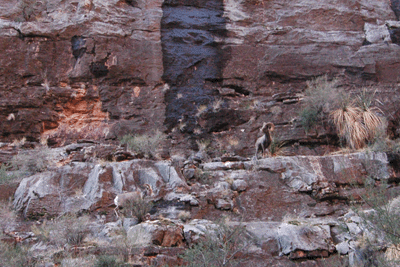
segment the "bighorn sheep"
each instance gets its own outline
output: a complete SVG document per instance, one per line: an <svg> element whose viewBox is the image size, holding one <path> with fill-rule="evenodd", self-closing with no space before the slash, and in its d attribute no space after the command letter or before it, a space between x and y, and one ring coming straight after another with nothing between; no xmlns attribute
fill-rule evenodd
<svg viewBox="0 0 400 267"><path fill-rule="evenodd" d="M269 152L269 149L268 149L272 142L272 138L271 133L272 132L274 131L275 125L271 122L266 123L264 122L262 127L260 130L264 135L258 138L255 144L256 151L255 154L256 159L258 159L258 152L260 148L262 152L263 157L266 150Z"/></svg>
<svg viewBox="0 0 400 267"><path fill-rule="evenodd" d="M144 186L145 188L144 192L137 190L135 191L118 194L114 199L115 208L114 210L117 217L119 217L118 212L117 212L120 207L124 207L128 200L129 201L137 202L148 197L150 197L153 195L153 191L150 185L149 184L145 184Z"/></svg>

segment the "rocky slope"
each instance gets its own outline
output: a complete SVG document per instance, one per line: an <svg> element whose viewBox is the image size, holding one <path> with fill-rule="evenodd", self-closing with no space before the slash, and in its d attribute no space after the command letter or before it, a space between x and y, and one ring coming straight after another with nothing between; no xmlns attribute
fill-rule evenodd
<svg viewBox="0 0 400 267"><path fill-rule="evenodd" d="M295 266L301 262L301 266L318 266L337 261L335 254L350 255L352 266L359 263L353 258L362 251L358 241L371 236L384 245L384 241L378 233L365 228L359 216L350 210L350 202L360 202L360 197L365 193L364 182L369 180L378 183L385 181L391 183L393 192L398 191L398 163L393 156L388 157L385 153L365 152L324 156L306 156L274 157L255 160L239 157L227 157L217 161L200 161L199 155L188 159L176 157L169 161L155 161L144 159L137 159L109 162L92 156L94 150L103 151L105 155L122 153L119 148L88 143L80 143L47 151L49 165L47 170L27 177L18 182L13 199L13 205L23 222L1 224L7 240L21 240L35 244L31 249L32 255L43 263L58 263L54 256L61 251L73 251L73 247L61 247L54 244L41 242L37 230L64 214L88 214L91 218L81 227L89 227L90 233L79 245L80 251L75 257L101 253L118 256L125 254L131 264L161 266L166 263L175 266L183 264L179 257L184 250L197 242L215 224L216 218L223 218L228 225L244 227L247 236L251 236L249 243L238 257L243 260L242 266ZM154 205L143 223L130 216L122 216L115 204L116 197L122 198L123 192L142 192ZM123 254L119 240L125 236L134 248ZM38 154L33 151L31 157ZM59 225L66 224L60 220ZM92 250L93 245L97 252Z"/></svg>
<svg viewBox="0 0 400 267"><path fill-rule="evenodd" d="M396 190L398 181L397 155L380 153L328 154L338 148L337 135L329 120L306 133L300 122L299 112L304 105L306 82L321 75L339 78L339 87L355 93L363 86L374 86L377 107L388 121L388 136L393 139L399 138L398 66L400 61L399 32L400 3L395 0L356 1L206 0L123 0L47 1L11 0L0 7L0 45L3 51L0 57L0 163L10 162L15 155L37 153L37 158L46 158L46 170L0 187L2 200L13 197L13 205L23 219L43 221L67 213L91 213L92 231L100 241L98 254L115 244L122 223L127 233L145 232L149 234L143 250L131 252L141 264L182 264L177 256L203 233L206 225L212 225L216 218L227 215L233 225L241 223L255 240L243 256L247 265L316 266L336 253L349 254L358 252L354 240L369 234L360 230L360 218L348 212L350 201L359 199L365 177L388 180ZM125 191L144 191L149 184L153 190L151 197L155 204L146 223L126 222L115 217L114 198ZM167 135L158 153L159 160L151 160L132 154L119 144L119 138L126 134L153 133L158 129ZM254 144L262 124L269 121L276 125L275 136L285 142L285 156L254 160ZM24 151L39 146L38 141L46 139L52 149ZM15 230L29 232L23 223L7 230L10 235ZM344 222L350 230L350 236L338 230ZM180 220L179 214L190 211L190 220ZM20 148L17 141L24 138L26 142Z"/></svg>

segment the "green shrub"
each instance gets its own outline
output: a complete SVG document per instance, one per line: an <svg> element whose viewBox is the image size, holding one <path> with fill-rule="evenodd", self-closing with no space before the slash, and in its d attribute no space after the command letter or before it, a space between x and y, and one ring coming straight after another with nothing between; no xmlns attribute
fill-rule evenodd
<svg viewBox="0 0 400 267"><path fill-rule="evenodd" d="M156 151L160 144L165 141L166 137L166 135L160 131L158 129L154 134L150 135L149 134L137 135L125 135L120 139L121 144L126 144L128 149L133 151L137 153L142 153L147 157L151 158L155 158L156 154Z"/></svg>
<svg viewBox="0 0 400 267"><path fill-rule="evenodd" d="M277 156L282 153L284 152L284 147L287 143L287 141L282 141L280 140L282 139L273 137L270 145L269 150L272 156Z"/></svg>
<svg viewBox="0 0 400 267"><path fill-rule="evenodd" d="M10 170L11 166L11 165L3 163L3 164L0 165L0 184L4 184L8 183L14 179L15 177L14 175L9 173L8 171Z"/></svg>
<svg viewBox="0 0 400 267"><path fill-rule="evenodd" d="M327 76L322 76L307 82L307 88L305 92L305 97L303 103L303 107L299 114L302 126L308 131L312 129L312 128L324 119L328 117L327 114L332 110L340 103L343 98L343 91L338 88L338 80L334 79L330 81Z"/></svg>
<svg viewBox="0 0 400 267"><path fill-rule="evenodd" d="M400 260L400 200L397 190L390 190L386 181L382 180L378 182L372 178L367 178L364 180L365 192L359 195L362 202L359 206L354 205L353 210L361 219L360 227L365 231L367 231L375 236L370 239L370 235L364 235L362 239L358 240L359 250L366 252L364 257L360 259L363 263L374 262L376 266L399 266ZM376 252L382 251L382 243L378 241L383 238L386 248L384 255ZM365 205L370 208L366 209Z"/></svg>
<svg viewBox="0 0 400 267"><path fill-rule="evenodd" d="M369 88L363 88L356 96L352 96L338 87L338 81L335 79L329 81L327 76L323 76L307 82L308 89L304 92L306 96L303 102L303 107L299 114L301 123L307 133L310 130L316 125L326 119L331 118L333 123L336 128L339 137L352 149L358 149L363 147L368 143L374 142L385 124L383 116L377 115L382 112L373 105L376 89L373 93Z"/></svg>
<svg viewBox="0 0 400 267"><path fill-rule="evenodd" d="M308 132L321 120L321 112L317 109L310 107L305 107L300 113L300 120L301 124L307 133Z"/></svg>

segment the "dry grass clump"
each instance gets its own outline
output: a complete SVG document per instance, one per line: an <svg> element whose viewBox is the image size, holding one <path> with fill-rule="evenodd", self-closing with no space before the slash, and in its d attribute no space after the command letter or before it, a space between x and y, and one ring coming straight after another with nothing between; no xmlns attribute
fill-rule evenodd
<svg viewBox="0 0 400 267"><path fill-rule="evenodd" d="M133 151L137 153L143 153L145 157L152 158L156 158L156 151L160 145L166 140L166 135L157 129L153 134L133 135L125 135L120 139L121 144L126 144L128 149Z"/></svg>
<svg viewBox="0 0 400 267"><path fill-rule="evenodd" d="M181 257L185 263L185 266L191 267L204 266L239 266L242 261L236 256L244 254L249 245L250 240L245 229L242 225L229 226L227 222L222 220L215 225L208 227L200 241L187 249Z"/></svg>
<svg viewBox="0 0 400 267"><path fill-rule="evenodd" d="M210 147L211 143L211 140L207 139L203 139L201 140L196 140L196 143L198 147L199 151L206 152L207 152Z"/></svg>
<svg viewBox="0 0 400 267"><path fill-rule="evenodd" d="M18 154L13 157L11 164L21 175L34 174L34 173L46 171L48 167L51 163L50 154L51 150L45 145L39 145L33 149L25 149L21 150Z"/></svg>
<svg viewBox="0 0 400 267"><path fill-rule="evenodd" d="M271 154L271 156L276 156L283 155L285 151L285 149L284 147L287 143L287 141L283 141L278 138L273 137L270 145L269 150Z"/></svg>
<svg viewBox="0 0 400 267"><path fill-rule="evenodd" d="M324 119L330 111L335 109L339 102L340 103L343 98L343 91L338 86L338 79L329 80L327 76L322 76L307 82L307 89L305 92L305 97L303 101L303 108L300 112L300 117L301 123L307 132Z"/></svg>
<svg viewBox="0 0 400 267"><path fill-rule="evenodd" d="M376 90L372 92L370 88L364 88L356 96L348 94L338 86L338 80L335 79L329 80L326 75L307 82L306 98L304 100L304 106L300 114L301 123L307 132L320 122L324 121L324 119L331 118L339 136L350 148L355 149L363 148L367 144L373 143L380 136L380 132L385 131L385 124L384 119L380 114L381 110L373 106Z"/></svg>
<svg viewBox="0 0 400 267"><path fill-rule="evenodd" d="M16 176L10 173L9 172L9 171L11 168L12 167L11 164L2 163L0 166L0 184L5 184L11 182L15 177Z"/></svg>
<svg viewBox="0 0 400 267"><path fill-rule="evenodd" d="M339 137L347 143L351 147L349 148L358 149L363 147L368 143L373 142L378 135L379 131L381 131L384 126L384 119L378 115L379 109L372 106L372 97L368 95L368 91L364 88L358 97L356 101L347 101L343 103L341 107L331 112L333 122L338 132Z"/></svg>
<svg viewBox="0 0 400 267"><path fill-rule="evenodd" d="M152 202L142 198L139 198L135 199L128 199L124 204L123 211L122 209L122 214L126 217L130 218L135 217L137 218L139 222L145 221L147 215L151 210L153 208L153 204Z"/></svg>
<svg viewBox="0 0 400 267"><path fill-rule="evenodd" d="M89 221L89 216L84 216L78 217L74 215L66 215L49 221L45 221L40 225L32 225L31 230L39 240L57 246L62 247L68 244L72 246L78 246L82 244L85 238L89 233L88 225Z"/></svg>

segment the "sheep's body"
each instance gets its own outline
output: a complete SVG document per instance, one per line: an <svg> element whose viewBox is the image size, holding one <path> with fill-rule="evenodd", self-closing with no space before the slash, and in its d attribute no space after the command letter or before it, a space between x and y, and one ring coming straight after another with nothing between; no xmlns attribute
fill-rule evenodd
<svg viewBox="0 0 400 267"><path fill-rule="evenodd" d="M265 151L269 151L269 149L268 149L272 142L272 139L271 132L275 130L274 129L275 127L273 123L269 122L268 123L264 123L263 126L260 130L260 131L264 133L264 135L258 138L255 144L255 150L256 148L255 156L257 160L258 158L258 153L260 149L262 152L263 157L265 153Z"/></svg>

